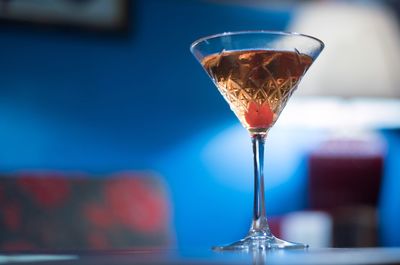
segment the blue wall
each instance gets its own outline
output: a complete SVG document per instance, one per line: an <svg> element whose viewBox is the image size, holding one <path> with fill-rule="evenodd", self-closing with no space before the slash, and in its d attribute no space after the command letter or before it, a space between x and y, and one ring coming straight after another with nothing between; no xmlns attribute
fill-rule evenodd
<svg viewBox="0 0 400 265"><path fill-rule="evenodd" d="M398 228L400 221L400 194L399 190L400 186L400 129L393 129L391 130L384 130L381 134L386 138L387 152L385 163L385 172L381 189L379 211L379 223L381 244L387 246L400 246L400 231Z"/></svg>
<svg viewBox="0 0 400 265"><path fill-rule="evenodd" d="M54 29L34 29L19 27L1 27L0 40L0 170L39 169L82 170L101 174L117 170L138 169L154 169L163 175L170 186L174 207L178 244L210 244L244 234L244 229L232 234L238 223L233 222L225 227L222 233L216 233L221 226L210 224L216 209L209 206L215 201L217 206L227 201L221 200L224 185L216 182L202 166L197 153L219 130L237 123L226 104L189 51L190 43L199 37L220 32L253 29L283 30L291 17L291 10L261 10L193 1L138 0L132 8L132 29L128 37L111 37L61 31ZM250 214L241 218L241 211L231 212L234 208L250 209L251 191L246 189L247 200L235 200L234 207L229 206L227 219L235 217L247 229ZM201 223L213 231L215 236L194 231ZM228 198L237 198L235 191L227 189Z"/></svg>
<svg viewBox="0 0 400 265"><path fill-rule="evenodd" d="M201 130L232 118L221 98L189 52L189 44L198 37L223 31L260 28L283 29L290 16L290 12L275 12L201 3L196 1L167 1L159 0L147 1L141 0L134 4L131 35L126 38L113 38L53 31L3 28L0 37L0 146L0 165L2 169L13 169L22 167L73 168L101 171L130 168L151 168L153 154L166 149Z"/></svg>
<svg viewBox="0 0 400 265"><path fill-rule="evenodd" d="M115 37L60 31L56 29L34 29L19 27L1 27L0 42L0 170L4 172L22 169L49 169L86 171L101 174L121 170L153 169L161 174L169 185L174 209L174 220L178 243L185 246L202 245L208 246L238 239L246 232L251 214L252 187L250 142L225 102L189 51L189 44L199 37L220 32L253 29L284 30L294 10L260 9L214 4L198 1L137 0L132 9L132 29L128 37ZM295 135L283 130L273 129L267 144L267 187L268 213L272 215L306 207L306 151L322 137L318 132L298 131ZM393 245L400 242L393 241L385 229L385 241ZM392 208L385 207L386 213L395 216Z"/></svg>

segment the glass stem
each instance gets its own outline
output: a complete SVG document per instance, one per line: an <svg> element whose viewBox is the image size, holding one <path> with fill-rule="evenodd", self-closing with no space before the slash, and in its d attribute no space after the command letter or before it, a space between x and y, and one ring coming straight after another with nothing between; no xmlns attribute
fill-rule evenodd
<svg viewBox="0 0 400 265"><path fill-rule="evenodd" d="M253 218L251 227L249 232L249 236L266 237L272 237L269 226L267 221L265 203L264 174L263 170L264 160L264 150L266 134L252 134L252 140L254 160L254 199Z"/></svg>

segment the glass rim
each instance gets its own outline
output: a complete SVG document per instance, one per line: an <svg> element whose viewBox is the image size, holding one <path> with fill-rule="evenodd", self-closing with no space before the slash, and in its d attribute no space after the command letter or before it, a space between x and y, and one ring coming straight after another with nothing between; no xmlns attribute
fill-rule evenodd
<svg viewBox="0 0 400 265"><path fill-rule="evenodd" d="M300 33L296 32L284 31L260 30L246 30L244 31L231 31L214 34L203 37L200 38L194 41L190 46L190 50L193 52L194 47L200 43L205 41L208 40L220 37L244 34L269 34L274 35L293 36L297 36L306 37L312 39L316 41L320 44L322 49L326 46L325 45L323 41L317 38L310 35Z"/></svg>

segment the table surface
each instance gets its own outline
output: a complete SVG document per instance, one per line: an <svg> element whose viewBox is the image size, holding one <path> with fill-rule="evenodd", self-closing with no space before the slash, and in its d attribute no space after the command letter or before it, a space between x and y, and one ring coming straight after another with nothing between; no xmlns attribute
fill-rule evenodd
<svg viewBox="0 0 400 265"><path fill-rule="evenodd" d="M121 250L91 251L41 251L18 253L14 252L0 252L0 264L55 264L94 265L144 264L256 264L288 264L366 264L400 264L400 248L373 248L341 249L328 248L326 249L310 249L306 250L282 250L247 252L215 252L208 249L143 249Z"/></svg>

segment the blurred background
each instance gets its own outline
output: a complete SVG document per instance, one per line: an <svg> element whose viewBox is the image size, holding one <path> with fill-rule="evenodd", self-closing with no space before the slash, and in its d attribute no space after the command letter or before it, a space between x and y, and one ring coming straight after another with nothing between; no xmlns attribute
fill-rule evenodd
<svg viewBox="0 0 400 265"><path fill-rule="evenodd" d="M267 209L273 232L287 240L306 242L315 247L400 246L400 232L397 228L400 218L400 74L400 5L398 1L296 1L114 0L1 0L0 5L0 248L96 247L123 247L164 244L183 247L210 246L234 241L244 236L250 226L253 194L252 155L249 137L189 50L190 44L199 37L222 32L253 29L295 31L316 36L325 42L326 48L311 68L269 135L266 145L266 185ZM55 239L63 228L69 233ZM96 227L88 236L88 227Z"/></svg>

